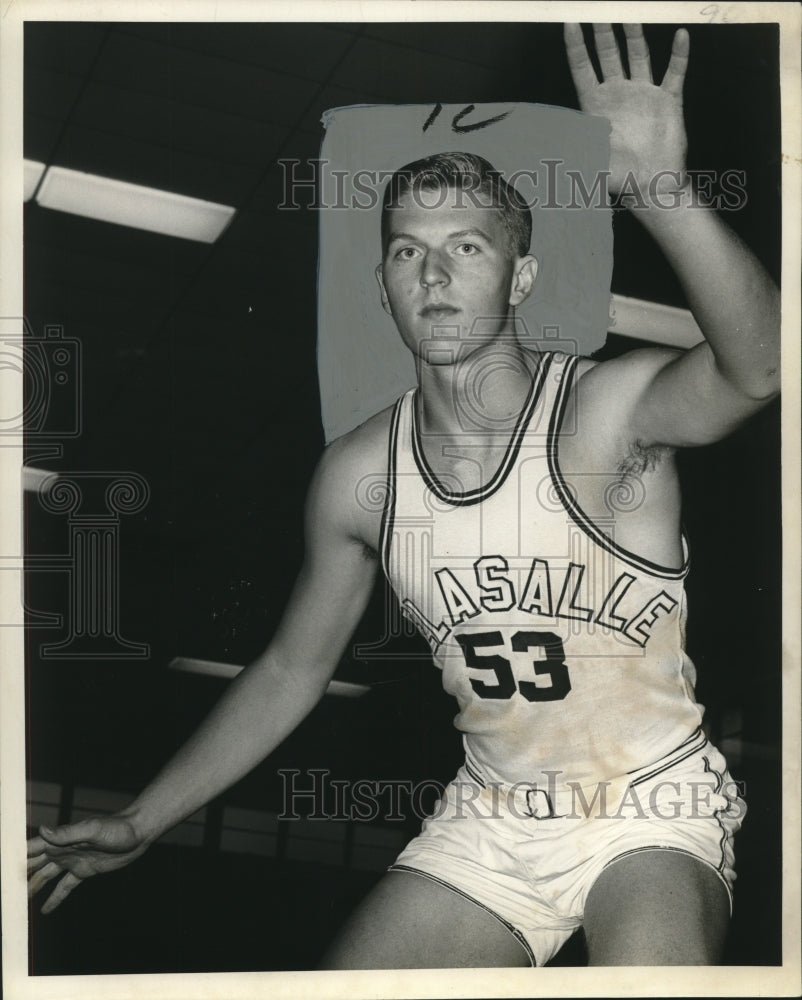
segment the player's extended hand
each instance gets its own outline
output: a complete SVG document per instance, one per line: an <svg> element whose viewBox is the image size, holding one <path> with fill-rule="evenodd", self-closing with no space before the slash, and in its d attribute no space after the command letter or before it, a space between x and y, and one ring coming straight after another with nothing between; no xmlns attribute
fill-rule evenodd
<svg viewBox="0 0 802 1000"><path fill-rule="evenodd" d="M619 49L611 24L594 25L594 40L603 78L600 83L587 51L580 24L565 24L564 33L568 61L582 111L609 119L612 126L609 190L614 194L629 190L634 179L645 199L651 194L674 190L685 184L685 158L687 143L683 118L682 93L689 52L689 35L683 28L675 33L668 69L660 85L653 83L649 50L640 25L624 25L630 74L629 79L625 76Z"/></svg>
<svg viewBox="0 0 802 1000"><path fill-rule="evenodd" d="M60 880L42 908L42 913L52 912L70 893L77 885L90 876L115 870L125 866L142 854L148 845L128 818L117 815L89 819L51 829L43 826L39 828L39 835L28 840L28 890L31 897L50 881L61 876Z"/></svg>

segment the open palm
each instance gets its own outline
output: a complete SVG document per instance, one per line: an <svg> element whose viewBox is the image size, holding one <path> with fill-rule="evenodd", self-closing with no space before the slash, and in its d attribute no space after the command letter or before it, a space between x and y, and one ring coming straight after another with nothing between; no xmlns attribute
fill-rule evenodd
<svg viewBox="0 0 802 1000"><path fill-rule="evenodd" d="M42 909L43 913L51 912L84 880L94 875L109 872L123 867L140 856L148 846L127 818L118 815L92 818L51 830L41 826L39 835L29 839L28 846L29 895L33 895L54 878L63 875Z"/></svg>
<svg viewBox="0 0 802 1000"><path fill-rule="evenodd" d="M675 34L669 65L661 85L653 83L650 54L640 25L624 26L630 75L625 76L618 45L611 25L594 25L594 39L603 79L599 81L586 48L581 27L577 24L565 24L566 53L582 111L609 119L612 127L609 189L614 195L634 181L644 195L654 183L659 191L679 187L685 182L685 157L687 144L683 118L682 91L688 61L689 39L684 28Z"/></svg>

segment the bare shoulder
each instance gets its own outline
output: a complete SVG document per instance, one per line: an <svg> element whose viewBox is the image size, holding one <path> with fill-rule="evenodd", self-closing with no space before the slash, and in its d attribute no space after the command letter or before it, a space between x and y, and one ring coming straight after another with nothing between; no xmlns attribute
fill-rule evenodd
<svg viewBox="0 0 802 1000"><path fill-rule="evenodd" d="M373 416L357 427L331 442L326 448L321 459L321 468L332 484L338 483L342 485L372 475L386 476L388 460L388 446L393 407L391 406Z"/></svg>
<svg viewBox="0 0 802 1000"><path fill-rule="evenodd" d="M559 468L583 511L606 511L613 514L617 541L625 548L662 565L677 566L682 560L678 522L680 506L679 482L673 448L645 440L632 416L657 373L677 356L678 352L656 348L642 348L605 362L583 358L579 360L563 423L568 432L559 439ZM630 509L612 508L609 504L610 491L628 483L641 500Z"/></svg>
<svg viewBox="0 0 802 1000"><path fill-rule="evenodd" d="M670 348L658 347L648 347L633 350L616 358L602 361L586 358L579 358L574 389L575 405L580 406L584 415L592 421L602 419L607 433L618 429L628 433L632 411L647 390L657 373L681 356L682 352Z"/></svg>
<svg viewBox="0 0 802 1000"><path fill-rule="evenodd" d="M581 357L577 364L576 384L582 383L582 394L589 397L598 394L605 403L620 403L637 396L658 371L682 355L681 351L665 347L637 348L616 358L602 361Z"/></svg>
<svg viewBox="0 0 802 1000"><path fill-rule="evenodd" d="M566 442L565 455L575 453L579 461L592 464L594 456L607 467L624 471L631 468L660 467L671 450L641 441L633 416L658 372L680 356L682 352L662 347L636 349L616 358L602 361L586 358L579 359L570 399L573 415L573 424L577 431L573 442Z"/></svg>
<svg viewBox="0 0 802 1000"><path fill-rule="evenodd" d="M308 503L308 517L326 522L329 528L338 528L349 536L373 548L377 546L378 542L388 464L388 446L393 407L389 407L329 444L323 452L311 484Z"/></svg>

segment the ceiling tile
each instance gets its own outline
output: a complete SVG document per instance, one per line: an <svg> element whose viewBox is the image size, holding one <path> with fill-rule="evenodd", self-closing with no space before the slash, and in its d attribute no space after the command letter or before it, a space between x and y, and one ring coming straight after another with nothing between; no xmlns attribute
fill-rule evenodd
<svg viewBox="0 0 802 1000"><path fill-rule="evenodd" d="M409 22L405 23L373 23L365 26L365 35L414 50L439 54L478 65L510 68L527 56L526 46L530 44L526 25L521 23L459 22ZM554 24L552 33L556 44L561 44L562 24ZM549 26L538 25L538 40L546 35ZM410 58L416 58L412 52Z"/></svg>
<svg viewBox="0 0 802 1000"><path fill-rule="evenodd" d="M26 65L35 65L83 76L87 74L99 50L104 37L108 29L107 25L89 22L71 21L57 22L29 21L24 24L24 58Z"/></svg>
<svg viewBox="0 0 802 1000"><path fill-rule="evenodd" d="M180 103L165 97L146 94L112 84L92 82L87 86L76 107L71 120L77 124L118 135L147 141L169 148L235 163L263 165L275 155L288 133L287 126L240 116L235 109L228 113Z"/></svg>
<svg viewBox="0 0 802 1000"><path fill-rule="evenodd" d="M142 260L134 265L130 260L124 263L104 253L102 244L83 248L59 246L53 243L37 244L26 239L26 253L30 259L35 259L36 265L30 269L30 277L35 280L49 278L72 285L82 285L93 293L111 288L119 288L129 284L137 289L137 297L157 298L167 304L175 298L186 280L186 275L175 269L154 269L151 260Z"/></svg>
<svg viewBox="0 0 802 1000"><path fill-rule="evenodd" d="M316 254L318 214L305 210L273 212L239 211L225 232L224 240L226 247L230 246L242 252L261 253L273 253L278 249L287 254L304 253Z"/></svg>
<svg viewBox="0 0 802 1000"><path fill-rule="evenodd" d="M199 272L188 293L194 312L211 313L227 320L246 320L248 316L269 317L300 315L314 323L316 280L313 267L308 266L314 261L314 254L298 246L277 244L271 253L243 252L234 247L221 247Z"/></svg>
<svg viewBox="0 0 802 1000"><path fill-rule="evenodd" d="M116 179L237 207L255 186L262 172L258 167L231 163L185 152L139 140L70 124L66 128L54 155L59 165Z"/></svg>
<svg viewBox="0 0 802 1000"><path fill-rule="evenodd" d="M320 81L325 80L351 42L347 25L339 25L336 29L323 24L267 22L242 24L232 23L126 24L123 30L146 39L217 56L306 79ZM360 30L362 26L351 26L351 32Z"/></svg>
<svg viewBox="0 0 802 1000"><path fill-rule="evenodd" d="M26 112L23 119L23 142L24 156L29 159L48 163L52 152L55 147L64 124L58 119Z"/></svg>
<svg viewBox="0 0 802 1000"><path fill-rule="evenodd" d="M26 312L43 314L44 308L43 303L49 303L49 315L45 322L66 325L75 321L87 323L94 326L125 327L130 324L144 324L151 330L157 329L162 320L166 305L165 301L157 296L146 293L134 295L124 291L122 281L110 287L89 289L83 281L78 282L66 280L56 273L44 274L35 270L26 276L25 298Z"/></svg>
<svg viewBox="0 0 802 1000"><path fill-rule="evenodd" d="M509 99L509 83L499 68L488 68L430 53L418 52L371 38L360 38L342 62L332 78L334 84L356 90L363 90L381 95L387 101L402 103L431 102L455 103L463 101Z"/></svg>
<svg viewBox="0 0 802 1000"><path fill-rule="evenodd" d="M181 102L223 111L233 111L245 117L293 125L303 112L318 86L314 81L292 78L257 67L143 39L120 31L112 31L92 74L94 79L129 87L140 92L161 96Z"/></svg>
<svg viewBox="0 0 802 1000"><path fill-rule="evenodd" d="M53 71L32 65L26 65L24 76L23 105L25 112L40 114L61 120L66 120L85 82L81 77L65 73Z"/></svg>

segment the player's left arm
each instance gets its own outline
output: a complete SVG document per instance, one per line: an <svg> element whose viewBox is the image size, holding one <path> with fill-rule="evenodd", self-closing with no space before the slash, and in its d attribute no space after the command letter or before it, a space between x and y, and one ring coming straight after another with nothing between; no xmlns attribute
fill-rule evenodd
<svg viewBox="0 0 802 1000"><path fill-rule="evenodd" d="M683 30L676 32L669 66L660 86L652 82L650 55L640 26L625 26L630 77L626 78L611 25L594 26L594 37L604 80L600 84L589 58L579 25L566 25L565 36L569 63L582 110L608 118L612 124L610 193L632 195L635 214L658 244L677 275L705 341L685 353L666 349L643 349L594 369L594 380L630 388L617 396L630 437L645 445L683 446L707 443L722 438L773 398L780 389L780 298L776 286L754 255L711 208L694 204L685 164L686 140L682 107L682 92L689 51L689 35Z"/></svg>

